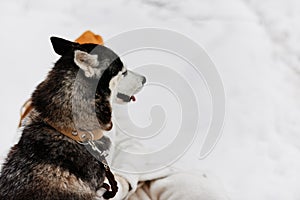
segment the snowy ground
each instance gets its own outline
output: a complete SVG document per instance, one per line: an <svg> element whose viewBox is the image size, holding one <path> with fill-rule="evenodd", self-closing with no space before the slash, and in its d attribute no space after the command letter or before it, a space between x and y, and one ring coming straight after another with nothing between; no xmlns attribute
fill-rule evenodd
<svg viewBox="0 0 300 200"><path fill-rule="evenodd" d="M1 111L0 120L2 127L0 145L0 157L4 157L7 150L15 139L19 108L28 97L38 82L42 80L56 58L49 44L49 36L56 35L71 39L75 38L86 29L90 29L106 38L124 31L140 27L160 27L175 30L188 36L203 46L216 64L223 79L227 97L227 117L222 138L211 155L207 158L196 163L199 168L211 170L222 181L231 200L300 200L299 182L300 178L300 125L297 121L300 117L300 30L299 26L300 16L300 2L296 0L212 0L208 1L200 0L145 0L141 1L131 0L99 1L69 0L63 1L3 0L0 4L0 52L2 64L1 83Z"/></svg>

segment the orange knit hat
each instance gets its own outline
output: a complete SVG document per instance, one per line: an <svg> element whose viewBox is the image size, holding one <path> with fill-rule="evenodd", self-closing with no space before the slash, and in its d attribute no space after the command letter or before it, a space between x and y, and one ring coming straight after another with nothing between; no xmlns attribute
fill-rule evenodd
<svg viewBox="0 0 300 200"><path fill-rule="evenodd" d="M104 42L103 41L102 37L99 35L97 35L92 32L88 30L86 31L79 37L74 41L81 44L88 43L92 43L96 44L103 45Z"/></svg>

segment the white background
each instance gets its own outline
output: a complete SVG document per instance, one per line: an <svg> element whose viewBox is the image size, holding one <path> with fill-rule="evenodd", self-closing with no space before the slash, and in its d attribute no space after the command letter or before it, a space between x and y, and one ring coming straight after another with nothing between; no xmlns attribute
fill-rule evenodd
<svg viewBox="0 0 300 200"><path fill-rule="evenodd" d="M212 0L208 1L198 0L145 0L141 1L131 0L98 1L74 0L56 1L4 0L0 2L0 47L1 69L0 77L1 105L0 158L4 157L15 139L20 107L37 85L45 76L57 58L50 45L49 37L53 35L59 36L72 40L89 28L106 39L121 32L140 27L159 27L172 29L190 37L204 47L215 63L223 79L227 97L227 115L223 136L213 152L207 159L200 161L190 158L191 162L199 168L209 170L219 178L224 185L230 198L234 200L300 200L299 184L300 176L300 76L300 3L296 0Z"/></svg>

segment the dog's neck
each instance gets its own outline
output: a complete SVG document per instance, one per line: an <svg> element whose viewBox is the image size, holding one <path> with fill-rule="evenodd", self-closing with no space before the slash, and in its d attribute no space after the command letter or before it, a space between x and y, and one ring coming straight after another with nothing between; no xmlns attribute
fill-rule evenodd
<svg viewBox="0 0 300 200"><path fill-rule="evenodd" d="M23 106L21 112L19 127L28 125L34 121L43 121L62 134L75 141L79 142L83 142L97 140L101 139L103 136L103 130L99 128L95 129L84 130L67 128L65 127L59 127L55 125L51 122L46 119L41 119L41 118L38 112L32 107L31 102L29 99Z"/></svg>

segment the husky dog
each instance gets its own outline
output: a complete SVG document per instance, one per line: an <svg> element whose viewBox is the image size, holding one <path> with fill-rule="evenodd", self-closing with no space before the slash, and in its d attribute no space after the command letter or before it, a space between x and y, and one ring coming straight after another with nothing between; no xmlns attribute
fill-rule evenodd
<svg viewBox="0 0 300 200"><path fill-rule="evenodd" d="M70 200L89 200L97 198L96 192L103 186L105 175L105 169L99 165L99 159L105 159L105 155L99 155L98 159L91 155L83 143L89 140L93 140L99 150L103 152L108 150L110 146L109 138L103 136L103 132L112 129L112 102L125 103L136 99L133 95L141 89L146 81L145 77L130 71L126 69L117 54L107 47L94 44L79 44L52 36L51 41L55 52L61 56L44 81L39 84L31 96L30 105L31 109L27 116L26 122L23 126L22 136L17 144L11 148L1 171L0 180L0 199L11 200Z"/></svg>

